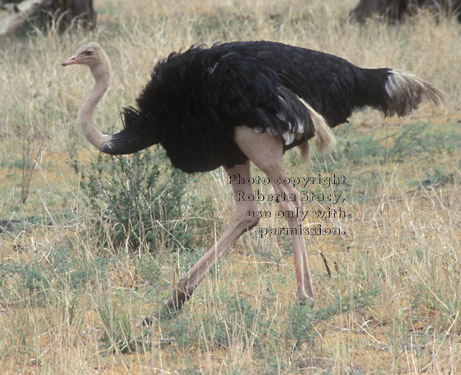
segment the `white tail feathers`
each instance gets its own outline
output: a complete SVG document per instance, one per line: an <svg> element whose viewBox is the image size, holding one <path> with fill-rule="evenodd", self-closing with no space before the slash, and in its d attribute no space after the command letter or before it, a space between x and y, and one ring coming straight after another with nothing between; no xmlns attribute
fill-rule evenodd
<svg viewBox="0 0 461 375"><path fill-rule="evenodd" d="M336 139L331 129L326 122L323 116L314 110L309 104L299 97L299 99L303 104L306 108L312 121L315 132L315 143L316 147L320 152L324 153L333 151L336 145ZM307 162L309 154L309 148L308 141L305 141L299 146L301 151L301 158L303 162Z"/></svg>
<svg viewBox="0 0 461 375"><path fill-rule="evenodd" d="M385 88L390 99L387 106L384 110L385 116L391 116L395 114L402 116L408 115L413 109L416 109L421 102L423 98L425 98L441 108L444 95L441 91L434 87L431 83L427 82L413 74L404 71L391 69Z"/></svg>
<svg viewBox="0 0 461 375"><path fill-rule="evenodd" d="M441 107L443 102L444 94L432 84L424 80L413 74L404 71L391 69L385 85L385 89L389 97L386 104L382 109L386 116L390 116L394 115L403 116L408 115L412 110L416 109L424 98L438 106ZM317 112L306 102L302 98L297 97L307 109L315 131L315 142L317 149L321 152L331 152L334 148L336 144L335 136L323 117ZM302 161L308 161L309 148L308 141L299 145L301 152Z"/></svg>

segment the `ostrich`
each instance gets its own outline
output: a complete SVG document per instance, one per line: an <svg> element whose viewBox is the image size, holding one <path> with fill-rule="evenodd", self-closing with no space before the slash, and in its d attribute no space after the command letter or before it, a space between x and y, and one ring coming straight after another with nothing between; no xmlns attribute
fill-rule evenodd
<svg viewBox="0 0 461 375"><path fill-rule="evenodd" d="M255 226L259 219L248 214L258 209L255 202L237 199L238 193L252 194L250 179L250 161L266 174L279 197L294 197L294 199L278 199L282 211L297 211L302 205L299 192L291 185L273 183L279 178L287 178L282 159L284 151L299 145L303 159L307 159L309 139L314 138L319 150L329 150L336 144L331 128L345 122L355 108L370 106L381 111L387 116L408 114L425 98L441 107L442 93L431 84L407 72L387 68L375 69L363 69L337 56L269 41L219 43L209 48L195 45L183 52L173 53L156 64L150 80L136 101L138 108L128 107L123 109L124 129L113 135L102 135L93 124L92 117L96 105L109 87L110 71L109 61L103 49L94 41L82 45L63 65L81 64L89 66L95 82L82 107L80 115L81 128L88 141L102 152L114 155L133 153L155 144L161 143L175 167L189 173L210 171L222 166L230 177L236 205L236 212L230 226L196 264L179 280L167 305L170 309L180 309L206 274L240 236ZM305 245L302 235L296 230L291 232L297 287L297 297L300 302L313 305L314 299ZM287 218L289 228L302 228L301 218Z"/></svg>

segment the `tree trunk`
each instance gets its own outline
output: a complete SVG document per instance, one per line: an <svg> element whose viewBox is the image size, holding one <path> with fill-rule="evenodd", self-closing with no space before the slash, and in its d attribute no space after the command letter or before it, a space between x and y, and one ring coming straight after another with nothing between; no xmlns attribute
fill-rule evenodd
<svg viewBox="0 0 461 375"><path fill-rule="evenodd" d="M8 34L13 32L28 20L34 14L43 9L43 10L52 15L49 19L50 22L55 22L59 28L63 28L73 25L77 25L91 29L96 27L96 13L93 6L93 0L26 0L22 1L14 0L0 0L0 8L9 10L11 12L6 17L0 18L0 36Z"/></svg>
<svg viewBox="0 0 461 375"><path fill-rule="evenodd" d="M15 31L19 27L33 14L36 12L43 6L44 0L27 0L13 6L10 15L0 20L0 36L8 34Z"/></svg>
<svg viewBox="0 0 461 375"><path fill-rule="evenodd" d="M461 0L359 0L359 2L355 8L349 13L349 20L352 21L364 22L368 18L375 16L379 16L389 21L401 21L404 17L414 15L420 7L425 7L438 14L450 15L452 14L457 15L459 21L461 21Z"/></svg>
<svg viewBox="0 0 461 375"><path fill-rule="evenodd" d="M55 16L56 21L58 21L60 27L65 25L65 27L74 23L83 27L92 29L96 27L96 13L93 7L93 0L53 0L50 8Z"/></svg>

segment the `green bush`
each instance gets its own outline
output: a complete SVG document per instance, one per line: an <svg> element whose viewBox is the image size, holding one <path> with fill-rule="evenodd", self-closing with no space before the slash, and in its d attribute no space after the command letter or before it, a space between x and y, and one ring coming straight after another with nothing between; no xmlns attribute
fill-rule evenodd
<svg viewBox="0 0 461 375"><path fill-rule="evenodd" d="M75 158L71 161L75 171L80 177L80 185L84 203L94 214L91 218L91 227L101 238L104 246L109 241L113 244L115 249L126 246L129 251L138 250L141 246L150 251L161 249L172 250L190 248L200 244L200 236L195 235L207 228L201 214L209 210L210 200L196 200L185 192L192 190L189 185L195 178L172 167L163 150L152 148L127 156L110 156L99 153L96 160L91 161L89 166L84 166Z"/></svg>

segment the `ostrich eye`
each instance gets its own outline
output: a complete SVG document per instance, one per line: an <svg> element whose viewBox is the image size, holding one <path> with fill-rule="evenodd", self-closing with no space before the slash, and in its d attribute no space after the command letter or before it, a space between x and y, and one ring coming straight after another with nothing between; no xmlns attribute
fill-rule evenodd
<svg viewBox="0 0 461 375"><path fill-rule="evenodd" d="M86 56L91 56L93 53L93 51L89 50L90 51L85 51L82 53Z"/></svg>

